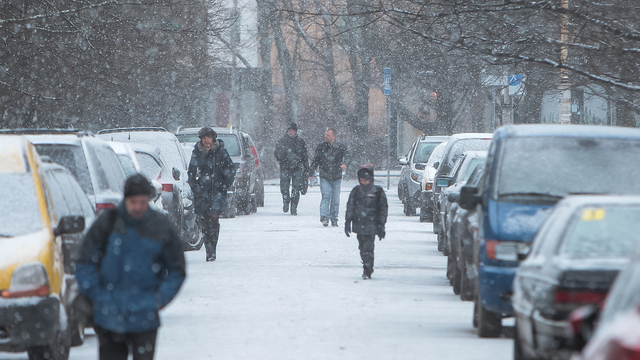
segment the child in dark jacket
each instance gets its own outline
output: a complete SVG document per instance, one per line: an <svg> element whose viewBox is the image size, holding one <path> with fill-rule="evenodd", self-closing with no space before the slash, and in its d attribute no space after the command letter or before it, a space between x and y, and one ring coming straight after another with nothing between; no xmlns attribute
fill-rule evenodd
<svg viewBox="0 0 640 360"><path fill-rule="evenodd" d="M385 236L385 225L388 213L388 205L386 195L382 187L374 184L373 169L371 165L367 164L361 167L357 173L360 185L355 186L351 192L347 204L345 223L345 233L349 238L351 232L357 233L357 237L359 244L359 248L364 270L362 277L364 279L370 279L373 272L375 235L378 235L381 241Z"/></svg>

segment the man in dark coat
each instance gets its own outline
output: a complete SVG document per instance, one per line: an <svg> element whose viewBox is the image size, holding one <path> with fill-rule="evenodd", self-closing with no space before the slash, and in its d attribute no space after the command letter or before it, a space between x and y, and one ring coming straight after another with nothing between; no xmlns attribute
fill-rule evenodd
<svg viewBox="0 0 640 360"><path fill-rule="evenodd" d="M308 154L306 145L303 139L299 138L297 134L298 128L297 124L291 123L288 128L285 136L278 140L274 153L274 155L280 166L280 188L283 200L283 211L288 213L290 205L291 211L291 215L297 215L297 208L301 191L303 187L303 181L307 181L305 175L308 171L309 167ZM288 191L291 186L291 193Z"/></svg>
<svg viewBox="0 0 640 360"><path fill-rule="evenodd" d="M93 317L94 329L99 341L99 355L101 360L126 360L131 346L134 360L151 360L154 356L157 331L160 325L159 312L175 297L185 278L185 262L181 241L174 223L166 215L149 208L149 201L154 190L148 180L140 173L127 178L124 189L124 199L118 208L104 210L94 222L80 246L76 261L76 277L82 293L93 305Z"/></svg>
<svg viewBox="0 0 640 360"><path fill-rule="evenodd" d="M386 235L385 228L388 212L388 205L386 195L382 187L374 184L373 169L369 164L363 166L357 172L360 185L355 186L352 190L348 199L345 220L345 234L349 237L351 232L357 233L357 237L359 244L359 248L364 270L362 277L364 279L370 279L373 272L375 235L378 235L381 241Z"/></svg>
<svg viewBox="0 0 640 360"><path fill-rule="evenodd" d="M346 169L349 162L349 154L347 148L344 144L336 142L337 134L337 129L331 128L325 131L325 141L317 146L315 152L313 161L310 167L309 175L319 167L320 187L322 197L320 207L320 220L324 226L328 226L329 220L334 227L338 226L339 203L340 197L340 189L342 177L342 171Z"/></svg>
<svg viewBox="0 0 640 360"><path fill-rule="evenodd" d="M232 159L223 145L222 141L216 141L217 133L209 127L203 127L198 134L200 140L194 147L188 169L188 182L194 195L194 211L203 231L204 242L206 251L206 261L216 261L216 249L219 237L220 227L219 218L221 213L227 209L227 190L232 188L236 172Z"/></svg>

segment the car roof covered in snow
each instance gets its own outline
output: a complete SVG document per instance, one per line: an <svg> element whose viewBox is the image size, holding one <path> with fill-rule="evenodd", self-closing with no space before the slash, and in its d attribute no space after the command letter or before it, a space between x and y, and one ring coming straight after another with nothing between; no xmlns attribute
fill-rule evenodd
<svg viewBox="0 0 640 360"><path fill-rule="evenodd" d="M552 136L601 138L640 139L640 129L635 129L624 127L618 127L591 125L531 124L522 124L518 125L508 125L497 129L494 134L494 138L511 137L541 137Z"/></svg>
<svg viewBox="0 0 640 360"><path fill-rule="evenodd" d="M25 173L29 171L29 166L26 152L30 145L28 141L24 136L14 135L0 135L0 172L21 173Z"/></svg>

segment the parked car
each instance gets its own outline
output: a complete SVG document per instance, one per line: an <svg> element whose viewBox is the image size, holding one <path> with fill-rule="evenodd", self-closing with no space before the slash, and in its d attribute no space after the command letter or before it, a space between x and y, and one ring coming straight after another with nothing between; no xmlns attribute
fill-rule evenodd
<svg viewBox="0 0 640 360"><path fill-rule="evenodd" d="M514 315L511 303L513 279L520 260L519 256L526 253L533 238L549 209L565 196L575 194L640 194L640 185L635 164L640 160L640 130L604 126L540 124L536 125L508 125L496 130L487 160L485 180L478 188L466 186L461 189L459 205L468 210L481 203L479 217L480 225L476 266L478 275L475 312L478 325L478 333L482 338L499 336L502 328L501 318Z"/></svg>
<svg viewBox="0 0 640 360"><path fill-rule="evenodd" d="M416 208L422 208L423 204L421 200L423 196L421 187L424 171L427 167L427 164L431 154L437 146L448 140L449 136L430 136L422 135L413 143L406 155L398 159L400 165L403 165L398 185L398 195L404 206L404 213L407 217L416 215Z"/></svg>
<svg viewBox="0 0 640 360"><path fill-rule="evenodd" d="M189 217L185 211L184 206L186 201L187 206L191 206L191 199L184 200L177 182L172 176L171 170L166 164L161 151L157 146L143 143L131 143L131 147L135 153L135 157L140 165L140 172L150 179L160 183L161 195L162 203L164 207L163 212L173 219L176 224L185 228L193 229L193 233L199 236L182 237L183 245L183 250L199 250L203 243L200 224L196 222L196 216L192 211Z"/></svg>
<svg viewBox="0 0 640 360"><path fill-rule="evenodd" d="M140 143L154 145L159 149L163 159L171 170L170 176L175 180L175 185L171 192L180 194L183 203L179 205L170 201L163 196L163 204L170 207L181 238L191 238L192 241L201 238L197 228L188 225L195 223L195 220L190 222L185 219L195 219L192 206L188 206L191 202L192 193L187 181L187 161L186 156L182 147L175 135L162 128L152 127L138 127L134 128L129 128L107 129L99 131L97 136L102 139L108 141L114 141L132 143Z"/></svg>
<svg viewBox="0 0 640 360"><path fill-rule="evenodd" d="M90 224L93 214L93 208L75 180L60 166L43 164L34 146L23 136L0 135L0 192L0 232L2 238L0 264L0 351L17 352L27 351L30 359L67 359L69 352L69 347L82 344L84 324L79 323L72 304L78 294L77 287L66 249L76 243L75 239L85 228L85 220Z"/></svg>
<svg viewBox="0 0 640 360"><path fill-rule="evenodd" d="M217 139L222 141L233 161L236 168L236 174L233 187L230 191L228 204L230 205L225 213L226 218L235 216L235 211L241 214L249 214L256 211L258 207L264 206L264 176L257 147L249 135L232 127L226 128L213 127L212 129L217 132ZM190 154L193 150L196 143L200 140L197 134L201 128L179 128L176 135L183 144Z"/></svg>
<svg viewBox="0 0 640 360"><path fill-rule="evenodd" d="M602 312L598 311L600 307L590 306L596 311L586 314L591 322L587 329L576 329L573 323L574 330L581 332L580 337L586 336L587 343L580 353L575 353L571 360L630 360L640 358L640 252L636 252L628 264L620 273L616 279L604 303ZM634 237L638 234L638 219L631 223L625 224L626 228L635 228ZM598 321L594 332L593 321Z"/></svg>
<svg viewBox="0 0 640 360"><path fill-rule="evenodd" d="M420 222L433 222L433 181L437 170L437 166L440 162L447 144L447 142L442 142L434 148L423 171L421 184L420 207Z"/></svg>
<svg viewBox="0 0 640 360"><path fill-rule="evenodd" d="M478 241L478 214L477 207L469 210L463 208L458 205L451 209L449 217L450 221L450 225L447 231L447 238L451 246L451 254L448 258L454 260L451 269L451 281L453 288L455 294L459 294L462 301L472 301L475 293L475 287L477 280L477 275L474 256ZM483 179L485 164L478 164L467 181L467 182L456 190L452 189L448 191L448 201L451 203L457 203L460 198L460 190L468 184L473 187L477 187Z"/></svg>
<svg viewBox="0 0 640 360"><path fill-rule="evenodd" d="M107 142L109 144L116 154L118 159L124 170L127 178L137 173L141 173L141 168L138 162L135 151L133 149L128 143L118 142ZM163 191L162 184L155 179L149 178L155 190L155 196L149 203L151 208L157 211L168 213L165 209L160 195Z"/></svg>
<svg viewBox="0 0 640 360"><path fill-rule="evenodd" d="M44 129L12 129L8 130L0 130L0 134L24 134L36 147L40 155L49 157L52 161L61 165L70 170L74 177L88 196L96 211L117 206L123 198L123 188L126 177L124 171L111 147L105 142L97 138L94 134L78 130Z"/></svg>
<svg viewBox="0 0 640 360"><path fill-rule="evenodd" d="M564 342L569 327L568 314L584 304L599 304L604 300L620 270L626 266L630 257L640 245L640 196L569 196L560 201L541 226L535 237L529 254L519 267L514 280L512 304L516 321L514 340L514 359L568 359L571 353Z"/></svg>

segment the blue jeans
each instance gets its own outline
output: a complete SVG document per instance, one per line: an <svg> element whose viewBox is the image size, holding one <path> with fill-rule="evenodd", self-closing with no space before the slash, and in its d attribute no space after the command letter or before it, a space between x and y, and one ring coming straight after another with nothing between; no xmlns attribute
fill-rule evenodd
<svg viewBox="0 0 640 360"><path fill-rule="evenodd" d="M332 222L337 222L338 218L339 210L340 194L341 180L337 180L332 182L322 178L320 178L320 188L322 196L320 206L320 210L321 220L327 216Z"/></svg>

